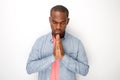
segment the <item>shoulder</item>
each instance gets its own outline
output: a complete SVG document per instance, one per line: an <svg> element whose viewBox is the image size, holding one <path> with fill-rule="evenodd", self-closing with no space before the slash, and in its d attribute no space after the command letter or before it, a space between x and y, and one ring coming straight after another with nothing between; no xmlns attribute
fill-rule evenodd
<svg viewBox="0 0 120 80"><path fill-rule="evenodd" d="M50 37L50 33L48 33L43 35L39 37L38 37L36 41L40 41L44 40L49 37Z"/></svg>
<svg viewBox="0 0 120 80"><path fill-rule="evenodd" d="M81 42L81 40L69 33L66 33L66 37L70 40L77 42Z"/></svg>
<svg viewBox="0 0 120 80"><path fill-rule="evenodd" d="M42 44L43 42L47 40L47 38L51 37L50 36L50 33L46 33L48 34L45 34L41 36L36 39L35 44L38 45Z"/></svg>
<svg viewBox="0 0 120 80"><path fill-rule="evenodd" d="M81 47L80 46L82 47L83 45L82 41L78 38L74 36L69 33L65 34L67 35L66 38L67 36L67 41L71 43L73 43L73 45L77 47L77 46Z"/></svg>

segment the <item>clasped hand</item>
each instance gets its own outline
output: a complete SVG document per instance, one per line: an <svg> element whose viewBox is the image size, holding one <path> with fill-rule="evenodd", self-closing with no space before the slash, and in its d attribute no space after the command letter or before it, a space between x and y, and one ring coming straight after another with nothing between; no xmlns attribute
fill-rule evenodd
<svg viewBox="0 0 120 80"><path fill-rule="evenodd" d="M61 39L60 40L60 35L58 33L56 36L56 40L54 50L54 55L55 59L62 59L64 55L64 52Z"/></svg>

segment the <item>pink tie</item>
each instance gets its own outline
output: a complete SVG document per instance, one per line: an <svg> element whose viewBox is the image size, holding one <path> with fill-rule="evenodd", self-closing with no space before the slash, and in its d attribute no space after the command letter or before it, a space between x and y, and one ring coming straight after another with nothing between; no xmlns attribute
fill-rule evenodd
<svg viewBox="0 0 120 80"><path fill-rule="evenodd" d="M59 60L60 59L56 60L52 63L52 68L50 78L50 80L59 80ZM53 36L53 44L55 47L55 38Z"/></svg>

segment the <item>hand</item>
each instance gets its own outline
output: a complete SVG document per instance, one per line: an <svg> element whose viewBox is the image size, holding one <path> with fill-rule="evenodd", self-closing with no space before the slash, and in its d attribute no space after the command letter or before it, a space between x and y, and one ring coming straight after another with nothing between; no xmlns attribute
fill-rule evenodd
<svg viewBox="0 0 120 80"><path fill-rule="evenodd" d="M64 52L61 39L60 40L60 35L58 33L56 36L56 40L54 49L54 53L55 59L62 59L64 55Z"/></svg>

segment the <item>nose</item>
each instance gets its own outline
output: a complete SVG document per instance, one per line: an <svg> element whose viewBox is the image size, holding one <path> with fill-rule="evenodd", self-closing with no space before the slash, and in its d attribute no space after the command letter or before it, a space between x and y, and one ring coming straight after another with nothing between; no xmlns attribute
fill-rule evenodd
<svg viewBox="0 0 120 80"><path fill-rule="evenodd" d="M60 29L60 23L58 23L56 27L58 29Z"/></svg>

